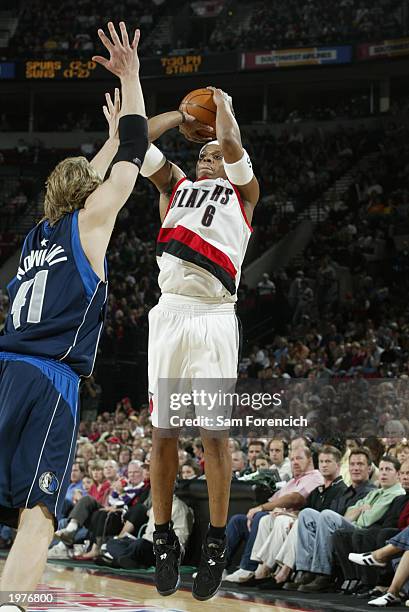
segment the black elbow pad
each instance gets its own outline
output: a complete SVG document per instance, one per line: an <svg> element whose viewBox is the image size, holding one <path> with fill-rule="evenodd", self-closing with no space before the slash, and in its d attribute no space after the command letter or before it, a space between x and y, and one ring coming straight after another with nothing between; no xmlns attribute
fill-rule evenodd
<svg viewBox="0 0 409 612"><path fill-rule="evenodd" d="M125 161L133 163L140 169L143 163L146 152L149 144L148 137L148 128L147 119L140 115L133 114L124 116L119 119L119 136L120 142L118 150L113 162L114 164L121 161Z"/></svg>

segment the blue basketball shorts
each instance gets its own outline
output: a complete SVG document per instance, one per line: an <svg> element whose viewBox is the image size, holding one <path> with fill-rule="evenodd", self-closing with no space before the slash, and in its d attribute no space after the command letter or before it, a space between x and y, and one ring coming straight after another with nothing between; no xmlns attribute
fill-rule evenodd
<svg viewBox="0 0 409 612"><path fill-rule="evenodd" d="M20 509L31 508L42 503L58 521L70 479L72 463L74 459L79 422L79 376L69 367L53 360L0 351L0 522L16 528Z"/></svg>

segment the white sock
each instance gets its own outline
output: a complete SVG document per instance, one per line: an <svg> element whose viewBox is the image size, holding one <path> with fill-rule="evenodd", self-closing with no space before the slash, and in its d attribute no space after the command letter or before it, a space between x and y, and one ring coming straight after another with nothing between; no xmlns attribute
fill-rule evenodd
<svg viewBox="0 0 409 612"><path fill-rule="evenodd" d="M67 532L73 532L77 531L79 526L77 521L75 519L71 519L67 526L65 528Z"/></svg>

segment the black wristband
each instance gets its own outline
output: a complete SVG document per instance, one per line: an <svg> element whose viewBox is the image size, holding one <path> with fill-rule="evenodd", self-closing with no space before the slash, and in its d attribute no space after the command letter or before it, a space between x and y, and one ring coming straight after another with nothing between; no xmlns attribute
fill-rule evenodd
<svg viewBox="0 0 409 612"><path fill-rule="evenodd" d="M125 161L133 163L140 169L143 163L146 152L149 144L148 135L148 126L146 118L140 115L133 114L124 116L119 119L119 138L120 142L118 151L113 161L115 163Z"/></svg>

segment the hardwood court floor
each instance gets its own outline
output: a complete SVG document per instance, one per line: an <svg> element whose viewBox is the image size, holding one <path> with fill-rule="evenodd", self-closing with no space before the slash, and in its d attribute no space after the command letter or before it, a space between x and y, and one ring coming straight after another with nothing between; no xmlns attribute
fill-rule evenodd
<svg viewBox="0 0 409 612"><path fill-rule="evenodd" d="M191 593L186 590L179 590L175 595L165 598L159 596L152 585L141 581L137 582L133 579L112 577L99 572L78 568L68 569L59 565L48 564L43 579L42 589L51 590L57 594L58 603L49 607L44 606L31 606L30 610L84 612L88 609L97 609L101 612L157 612L164 610L170 612L204 612L208 611L225 612L298 612L303 609L293 605L289 607L276 606L269 603L260 603L245 595L239 597L233 593L221 590L221 595L206 602L199 602L193 599ZM4 563L0 560L0 573Z"/></svg>

